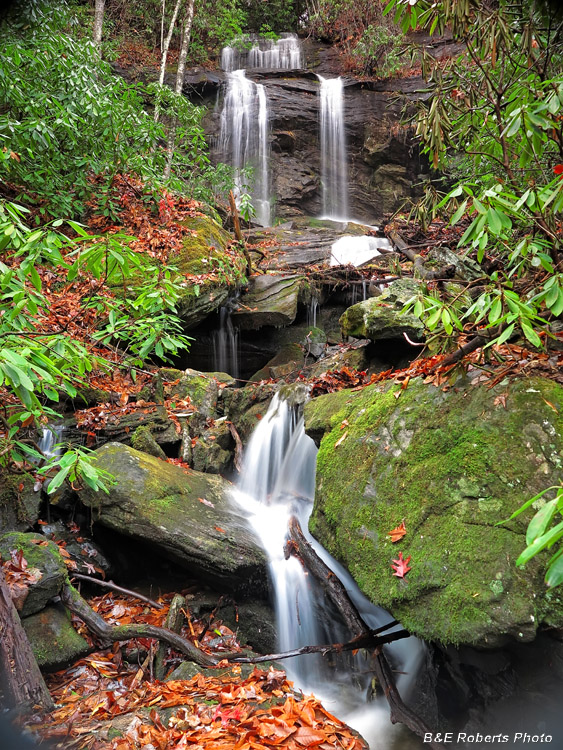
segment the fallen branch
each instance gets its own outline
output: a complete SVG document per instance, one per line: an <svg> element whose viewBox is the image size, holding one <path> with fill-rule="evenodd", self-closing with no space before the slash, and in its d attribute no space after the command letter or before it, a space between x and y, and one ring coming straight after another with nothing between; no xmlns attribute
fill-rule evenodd
<svg viewBox="0 0 563 750"><path fill-rule="evenodd" d="M297 517L291 517L289 524L289 533L291 541L286 547L286 554L293 554L306 564L308 571L313 574L341 615L351 632L357 637L369 637L370 630L353 603L341 581L333 572L318 556L304 536ZM421 737L432 734L431 730L420 717L405 705L397 689L391 668L382 649L382 645L377 645L374 652L374 673L387 699L390 710L390 719L392 723L403 723L416 734ZM441 743L433 741L428 744L434 750L445 750Z"/></svg>
<svg viewBox="0 0 563 750"><path fill-rule="evenodd" d="M72 573L71 578L89 582L96 584L102 587L107 588L131 597L136 598L149 604L154 608L161 609L163 605L154 601L151 599L134 591L119 586L110 581L105 581L86 575L76 573Z"/></svg>
<svg viewBox="0 0 563 750"><path fill-rule="evenodd" d="M374 648L395 641L410 637L410 633L404 629L382 636L378 636L379 633L398 624L396 620L389 623L375 630L371 630L367 633L359 636L346 643L342 644L338 643L334 644L305 646L300 648L285 652L274 654L246 657L233 657L229 660L236 663L258 663L268 661L279 661L284 659L306 654L319 653L324 655L328 653L338 653L356 650L362 648Z"/></svg>
<svg viewBox="0 0 563 750"><path fill-rule="evenodd" d="M411 248L395 230L391 230L387 233L389 238L398 251L414 264L413 273L415 277L427 281L442 279L452 279L456 272L456 267L453 265L448 265L432 271L425 268L426 260L418 253Z"/></svg>
<svg viewBox="0 0 563 750"><path fill-rule="evenodd" d="M235 426L230 420L227 424L230 432L235 442L234 464L237 471L240 472L242 464L242 458L243 448L241 439Z"/></svg>
<svg viewBox="0 0 563 750"><path fill-rule="evenodd" d="M89 630L104 641L109 643L126 641L132 638L152 638L166 643L182 653L190 660L202 667L210 667L217 664L217 660L194 646L191 642L179 635L167 629L142 623L125 625L110 625L92 609L72 585L65 583L61 592L61 599L68 609L84 621Z"/></svg>

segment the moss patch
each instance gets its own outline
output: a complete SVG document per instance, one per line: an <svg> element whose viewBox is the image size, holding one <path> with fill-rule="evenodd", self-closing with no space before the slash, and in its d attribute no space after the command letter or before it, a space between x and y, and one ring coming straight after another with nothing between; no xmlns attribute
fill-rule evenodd
<svg viewBox="0 0 563 750"><path fill-rule="evenodd" d="M317 439L324 430L317 463L317 492L311 530L349 569L369 598L390 610L411 631L429 640L497 646L510 636L520 640L531 640L540 621L563 622L563 607L551 596L546 596L542 575L545 559L532 560L524 569L517 569L513 563L525 546L524 531L533 511L503 528L494 526L541 489L562 480L561 457L563 450L563 388L550 381L534 378L489 390L474 386L448 392L414 381L397 399L398 387L371 386L356 395L332 394L314 400L306 409L307 428ZM412 557L412 569L404 580L393 577L390 563L401 552ZM400 543L392 545L386 534L404 519L408 533ZM346 438L336 447L344 432L340 423L348 421ZM506 408L494 398L506 393ZM558 414L545 403L555 404Z"/></svg>

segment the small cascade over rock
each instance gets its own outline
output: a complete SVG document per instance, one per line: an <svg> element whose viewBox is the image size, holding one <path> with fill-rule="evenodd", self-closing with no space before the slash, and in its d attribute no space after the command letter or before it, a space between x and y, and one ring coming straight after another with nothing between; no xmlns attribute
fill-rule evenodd
<svg viewBox="0 0 563 750"><path fill-rule="evenodd" d="M319 75L320 85L320 135L321 157L322 205L323 218L342 219L346 220L348 216L348 185L346 144L344 126L344 91L342 78L326 79Z"/></svg>
<svg viewBox="0 0 563 750"><path fill-rule="evenodd" d="M221 55L221 68L227 72L231 72L242 68L251 69L293 70L303 68L303 54L300 40L295 34L285 33L276 41L257 37L251 38L252 44L249 50L242 49L242 42L239 49L236 45L223 48Z"/></svg>
<svg viewBox="0 0 563 750"><path fill-rule="evenodd" d="M62 436L65 429L64 425L49 425L44 427L43 426L41 438L38 443L38 447L41 453L48 459L55 458L61 455L61 446Z"/></svg>
<svg viewBox="0 0 563 750"><path fill-rule="evenodd" d="M227 373L237 379L240 375L240 353L239 330L233 324L231 316L232 306L228 304L219 309L219 327L212 334L213 358L213 371Z"/></svg>
<svg viewBox="0 0 563 750"><path fill-rule="evenodd" d="M234 167L235 193L238 201L244 192L251 196L258 223L265 227L271 225L270 187L269 166L269 121L267 100L264 86L247 79L244 70L236 70L228 74L227 86L221 118L219 148L224 160ZM248 169L253 174L246 174Z"/></svg>
<svg viewBox="0 0 563 750"><path fill-rule="evenodd" d="M305 571L301 562L292 555L285 559L284 550L290 517L296 517L316 552L341 580L364 620L373 629L392 619L385 611L369 602L360 592L350 575L306 531L315 493L316 445L304 432L302 405L307 397L307 388L301 385L289 392L275 395L267 413L256 428L246 450L239 484L234 493L236 501L242 506L269 557L269 569L274 592L280 652L308 645L342 642L350 637L313 577ZM363 655L339 655L329 660L317 653L287 660L283 666L297 686L320 697L330 710L359 730L375 750L389 748L388 735L392 730L388 720L388 709L378 701L368 701L371 670ZM415 639L411 638L386 647L401 675L398 682L399 689L408 689L423 652L423 646Z"/></svg>

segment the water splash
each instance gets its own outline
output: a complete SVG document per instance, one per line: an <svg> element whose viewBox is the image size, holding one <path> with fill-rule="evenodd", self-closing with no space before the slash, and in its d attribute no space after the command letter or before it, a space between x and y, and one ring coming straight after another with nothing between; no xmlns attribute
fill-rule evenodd
<svg viewBox="0 0 563 750"><path fill-rule="evenodd" d="M344 125L344 95L343 82L342 78L326 79L319 75L320 84L320 131L322 195L323 217L335 219L345 220L348 215L348 189L347 158Z"/></svg>
<svg viewBox="0 0 563 750"><path fill-rule="evenodd" d="M221 118L219 149L225 161L234 167L235 195L238 201L244 192L249 192L256 212L256 220L263 226L271 226L269 162L269 120L268 105L264 86L247 79L244 70L236 70L228 74L227 86ZM249 168L254 172L249 180L244 172Z"/></svg>
<svg viewBox="0 0 563 750"><path fill-rule="evenodd" d="M237 501L243 508L269 556L270 574L274 591L279 647L283 651L307 645L341 642L350 636L312 577L306 574L300 562L293 555L286 560L283 553L290 516L297 516L305 534L319 556L338 575L365 621L370 627L375 628L389 621L391 616L364 597L347 571L332 558L307 532L315 491L316 446L305 433L300 404L306 397L301 389L293 403L276 394L267 413L257 426L247 447L239 484L234 494ZM393 737L402 730L390 726L387 706L377 701L367 702L371 672L368 662L360 655L333 655L331 662L317 654L288 659L284 665L289 677L300 688L321 698L327 707L361 732L373 750L389 750ZM422 656L422 645L414 638L386 646L387 652L401 671L410 673L399 678L398 689L405 692Z"/></svg>
<svg viewBox="0 0 563 750"><path fill-rule="evenodd" d="M349 264L358 267L381 254L381 250L391 250L391 243L385 238L374 237L366 235L364 236L359 236L343 235L331 246L330 265L332 266Z"/></svg>

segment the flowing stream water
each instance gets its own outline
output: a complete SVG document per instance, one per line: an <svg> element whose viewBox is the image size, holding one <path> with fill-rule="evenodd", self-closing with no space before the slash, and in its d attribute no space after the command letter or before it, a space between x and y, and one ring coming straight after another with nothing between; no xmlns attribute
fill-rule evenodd
<svg viewBox="0 0 563 750"><path fill-rule="evenodd" d="M234 492L235 499L243 509L268 555L277 622L279 649L285 651L307 645L343 642L351 637L318 587L294 555L285 560L284 549L290 516L297 516L304 532L319 556L339 577L367 624L373 629L390 621L390 615L364 598L347 571L328 554L307 532L315 492L316 445L305 433L301 407L278 395L274 396L267 413L256 428L246 450L239 484ZM288 659L283 663L289 677L301 690L314 693L333 712L359 731L369 743L371 750L388 750L401 729L390 725L387 706L379 700L369 700L372 673L364 657L347 655L325 657L315 654ZM387 646L387 654L399 671L398 688L403 696L407 693L423 654L423 645L413 638Z"/></svg>

